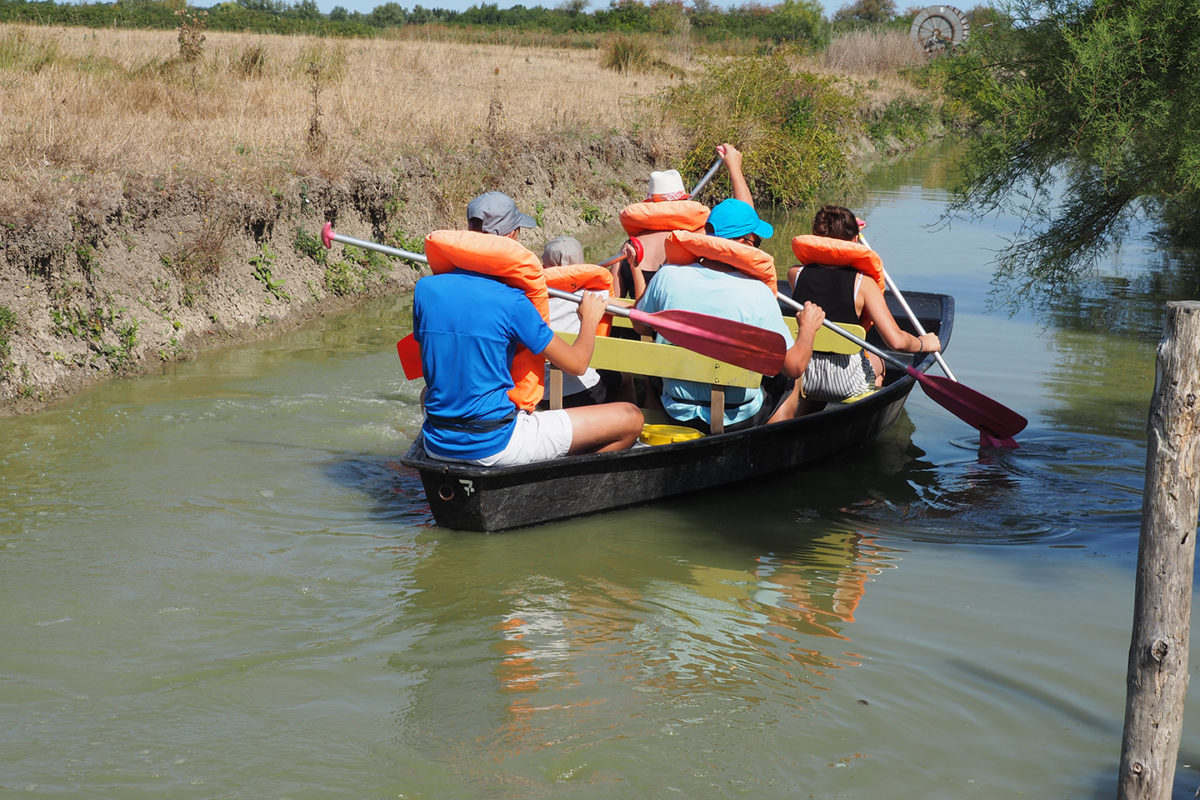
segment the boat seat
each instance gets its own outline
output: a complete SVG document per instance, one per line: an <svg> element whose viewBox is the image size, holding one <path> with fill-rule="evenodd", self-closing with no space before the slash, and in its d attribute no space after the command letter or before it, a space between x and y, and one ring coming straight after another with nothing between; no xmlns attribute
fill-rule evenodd
<svg viewBox="0 0 1200 800"><path fill-rule="evenodd" d="M762 377L759 373L717 360L674 345L657 343L650 341L609 337L597 337L590 366L594 368L708 384L711 390L712 433L722 433L725 404L725 392L728 387L753 388L760 385ZM562 371L551 365L550 384L547 388L550 409L562 408ZM558 336L569 342L574 342L575 334L559 332ZM655 412L645 411L648 422L654 422L649 418ZM662 422L671 422L663 415Z"/></svg>
<svg viewBox="0 0 1200 800"><path fill-rule="evenodd" d="M826 327L822 326L815 335L813 348L815 352L821 352L854 355L863 349L857 344ZM862 339L866 339L866 332L863 326L855 324L839 324L839 326L848 332ZM795 316L785 318L786 323L793 336L798 335L798 326Z"/></svg>

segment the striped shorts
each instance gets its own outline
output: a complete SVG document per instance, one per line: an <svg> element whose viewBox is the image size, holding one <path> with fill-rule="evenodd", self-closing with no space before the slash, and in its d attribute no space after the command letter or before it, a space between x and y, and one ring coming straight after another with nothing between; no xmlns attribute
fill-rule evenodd
<svg viewBox="0 0 1200 800"><path fill-rule="evenodd" d="M802 378L801 388L803 397L819 401L838 401L864 393L874 388L875 378L874 371L864 352L853 354L814 353Z"/></svg>

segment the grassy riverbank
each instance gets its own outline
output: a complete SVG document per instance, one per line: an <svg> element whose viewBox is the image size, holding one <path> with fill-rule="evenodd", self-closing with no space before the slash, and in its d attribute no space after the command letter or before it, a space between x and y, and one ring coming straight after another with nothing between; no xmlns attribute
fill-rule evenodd
<svg viewBox="0 0 1200 800"><path fill-rule="evenodd" d="M483 189L501 188L538 216L541 226L526 243L535 248L548 237L612 224L618 208L640 195L648 170L706 160L714 143L726 138L746 148L748 173L781 142L748 119L730 120L730 129L692 124L676 103L715 74L699 51L674 47L648 57L640 69L610 70L611 51L467 44L419 38L342 40L207 32L184 25L175 33L10 26L0 27L0 100L7 110L0 147L0 414L30 410L105 376L149 369L211 345L264 335L373 294L404 290L420 275L413 266L319 246L319 229L329 219L343 232L412 249L433 228L458 226L466 200ZM936 103L890 70L859 65L856 75L822 79L848 103L840 142L859 153L924 137L937 122ZM795 67L820 71L822 63L791 59Z"/></svg>

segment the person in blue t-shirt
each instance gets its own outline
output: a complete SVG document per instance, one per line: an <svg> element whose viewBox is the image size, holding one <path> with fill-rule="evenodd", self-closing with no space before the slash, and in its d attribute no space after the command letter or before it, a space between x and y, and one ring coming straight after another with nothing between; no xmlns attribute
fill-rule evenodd
<svg viewBox="0 0 1200 800"><path fill-rule="evenodd" d="M761 281L740 272L733 266L706 259L693 264L664 264L638 303L639 310L651 313L674 308L703 313L743 322L779 332L789 346L780 376L768 376L758 388L727 391L724 430L734 431L791 417L779 405L789 394L794 380L803 374L811 359L814 337L825 315L819 306L808 302L796 316L799 327L799 336L794 340L784 321L774 293ZM753 206L739 199L729 198L712 209L707 226L710 235L757 247L773 234L773 226L759 218ZM708 386L689 381L664 379L661 397L663 408L676 422L707 430L711 423L710 390ZM643 334L649 330L635 322L634 328Z"/></svg>
<svg viewBox="0 0 1200 800"><path fill-rule="evenodd" d="M510 368L518 344L542 356L571 375L582 375L591 359L596 327L605 312L605 300L593 293L585 293L579 308L581 332L572 345L555 335L524 292L483 274L460 270L419 279L414 292L414 335L419 343L426 385L423 400L426 417L422 428L425 450L432 458L490 466L505 466L555 458L570 453L606 452L630 447L642 431L642 414L632 403L611 403L555 411L520 412L507 394L514 384ZM534 219L518 211L514 200L501 192L490 192L475 198L467 208L470 230L517 239L521 227L534 227Z"/></svg>

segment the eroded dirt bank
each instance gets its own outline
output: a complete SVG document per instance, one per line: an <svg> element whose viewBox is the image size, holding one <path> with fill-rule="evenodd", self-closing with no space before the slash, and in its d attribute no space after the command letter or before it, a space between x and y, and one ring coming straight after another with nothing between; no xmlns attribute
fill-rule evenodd
<svg viewBox="0 0 1200 800"><path fill-rule="evenodd" d="M536 251L549 236L583 233L599 225L615 226L615 212L637 194L655 160L645 147L621 134L588 139L508 141L501 152L480 148L469 154L447 153L439 160L400 160L386 173L362 171L336 175L292 175L289 181L256 194L201 177L140 185L132 180L106 197L80 197L76 206L87 211L50 217L33 226L0 225L0 306L12 312L0 321L0 415L32 411L109 376L150 371L203 349L271 335L370 296L407 291L420 275L420 265L320 244L320 228L330 220L341 233L418 251L428 230L463 226L463 198L492 187L512 194L542 225L522 241Z"/></svg>

